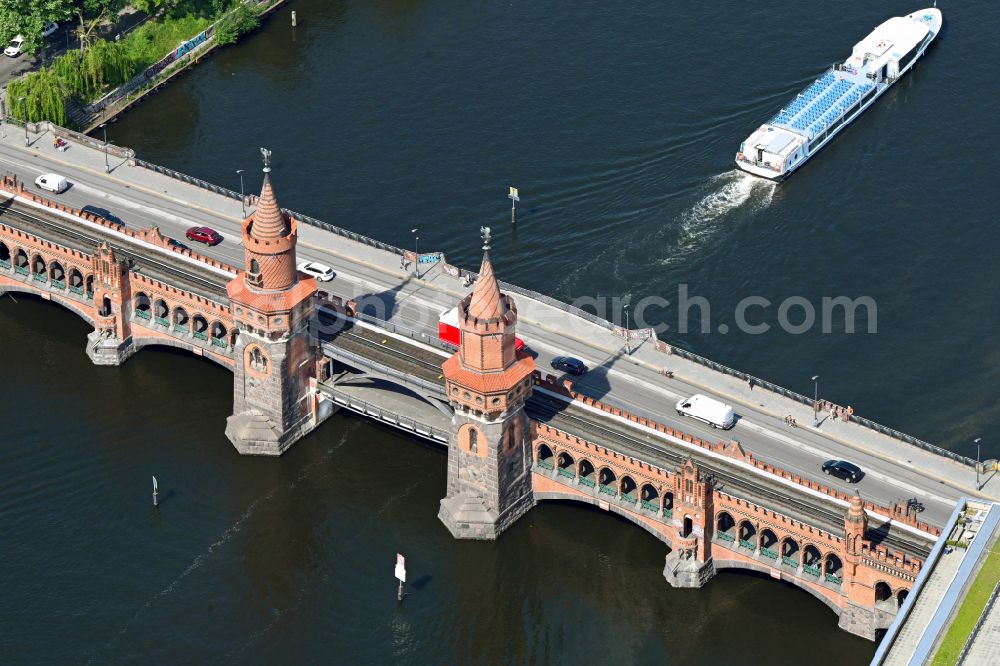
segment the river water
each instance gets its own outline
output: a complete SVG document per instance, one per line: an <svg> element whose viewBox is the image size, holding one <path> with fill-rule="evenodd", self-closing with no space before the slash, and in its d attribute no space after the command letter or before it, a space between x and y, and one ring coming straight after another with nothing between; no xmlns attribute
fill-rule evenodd
<svg viewBox="0 0 1000 666"><path fill-rule="evenodd" d="M679 333L676 307L652 308L645 323L670 325L663 338L806 393L819 373L823 396L954 450L969 454L971 439L1000 423L997 402L998 242L991 226L999 200L988 166L1000 147L993 123L991 35L986 1L944 7L946 31L917 69L791 180L777 187L735 174L731 160L741 140L879 21L919 8L905 3L703 3L678 12L663 2L576 3L297 0L237 47L225 49L109 128L113 142L135 147L143 158L237 189L236 168L255 173L262 144L274 150L275 178L283 205L405 247L419 226L421 250L442 250L451 261L475 267L480 224L494 227L496 267L502 278L567 299L625 295L678 300L678 284L710 301L710 332ZM0 405L0 523L5 584L0 610L3 662L387 663L560 663L592 659L628 663L792 663L863 663L874 646L837 630L835 616L809 595L775 582L728 572L698 592L670 590L661 577L665 549L651 536L608 515L562 505L541 505L492 545L454 542L435 517L446 484L444 452L348 416L336 416L280 460L241 459L222 435L231 406L231 375L207 362L167 351L143 351L119 369L93 368L82 351L86 327L77 317L37 300L0 299L0 361L8 386ZM869 296L877 303L877 333L811 330L797 335L778 330L777 304L795 295L819 307L822 297ZM753 316L773 327L760 336L735 333L733 310L747 296L763 296L776 305ZM411 596L399 607L390 570L397 549L407 554ZM517 227L510 223L506 185L521 187ZM151 508L149 475L156 473L165 495L158 511ZM299 13L300 27L290 28L289 8Z"/></svg>

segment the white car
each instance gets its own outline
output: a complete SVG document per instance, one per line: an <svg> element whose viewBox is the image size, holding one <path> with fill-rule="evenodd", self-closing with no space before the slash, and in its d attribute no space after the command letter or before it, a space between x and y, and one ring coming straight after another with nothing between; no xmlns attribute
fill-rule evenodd
<svg viewBox="0 0 1000 666"><path fill-rule="evenodd" d="M4 50L4 54L10 57L16 57L21 56L24 39L22 35L17 35L14 39L13 38Z"/></svg>
<svg viewBox="0 0 1000 666"><path fill-rule="evenodd" d="M50 191L54 193L59 194L65 191L70 187L70 183L65 177L52 173L48 173L40 176L34 180L36 186L41 189Z"/></svg>
<svg viewBox="0 0 1000 666"><path fill-rule="evenodd" d="M298 266L298 270L316 278L320 281L324 282L331 281L335 275L334 270L329 266L316 262L305 261L307 262L301 262Z"/></svg>
<svg viewBox="0 0 1000 666"><path fill-rule="evenodd" d="M44 26L41 34L43 38L47 38L52 35L57 31L59 27L57 22L53 21L48 23Z"/></svg>

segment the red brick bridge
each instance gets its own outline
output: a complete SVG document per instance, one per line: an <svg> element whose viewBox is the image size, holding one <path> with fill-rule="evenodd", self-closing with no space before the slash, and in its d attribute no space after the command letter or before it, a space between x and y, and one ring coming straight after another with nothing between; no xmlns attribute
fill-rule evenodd
<svg viewBox="0 0 1000 666"><path fill-rule="evenodd" d="M444 362L441 399L450 409L447 493L441 504L440 519L456 538L493 539L541 500L574 501L613 513L650 532L670 548L663 573L670 585L699 588L723 569L746 569L790 583L819 598L839 615L842 628L872 639L889 624L920 570L921 557L938 534L897 507L879 507L758 461L735 442L705 442L606 406L538 374L532 358L514 347L517 310L512 298L500 290L487 252L474 290L459 303L461 349ZM317 387L327 377L329 364L307 330L317 305L317 282L296 270L297 222L279 208L268 174L255 210L243 223L244 266L230 266L173 245L155 229L136 231L55 203L27 190L12 176L0 182L6 208L0 228L0 292L31 293L72 310L93 326L86 351L97 364L117 365L144 346L163 345L184 349L234 371L234 410L225 432L241 453L279 455L333 411ZM127 261L133 255L147 258L136 268ZM45 219L70 223L48 228Z"/></svg>

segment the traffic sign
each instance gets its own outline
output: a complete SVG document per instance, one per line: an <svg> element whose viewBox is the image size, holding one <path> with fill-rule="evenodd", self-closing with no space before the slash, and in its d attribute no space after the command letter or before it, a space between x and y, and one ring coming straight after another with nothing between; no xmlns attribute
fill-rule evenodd
<svg viewBox="0 0 1000 666"><path fill-rule="evenodd" d="M395 577L402 583L406 581L405 560L404 556L397 553L397 558L395 568Z"/></svg>

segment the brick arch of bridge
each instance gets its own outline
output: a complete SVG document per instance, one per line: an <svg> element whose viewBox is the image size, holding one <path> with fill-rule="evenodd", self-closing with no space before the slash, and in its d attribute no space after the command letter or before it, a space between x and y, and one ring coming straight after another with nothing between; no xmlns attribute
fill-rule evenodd
<svg viewBox="0 0 1000 666"><path fill-rule="evenodd" d="M559 501L578 502L603 509L600 505L601 500L597 497L574 489L558 487L552 480L541 478L536 472L533 485L535 489L533 494L536 501ZM669 534L669 525L653 518L628 509L611 502L606 511L617 515L642 528L671 548L672 544Z"/></svg>
<svg viewBox="0 0 1000 666"><path fill-rule="evenodd" d="M132 295L132 309L136 308L140 295L144 296L151 308L155 309L160 300L166 306L168 316L179 308L183 309L192 322L197 315L204 318L210 331L217 322L225 327L227 333L235 329L235 319L228 305L192 293L183 289L169 285L137 273L131 273L129 279Z"/></svg>
<svg viewBox="0 0 1000 666"><path fill-rule="evenodd" d="M760 539L760 535L766 530L772 533L775 539L771 546L777 552L786 541L794 542L796 559L804 554L808 548L814 554L818 552L823 563L831 555L835 555L842 564L846 551L846 543L843 538L826 531L740 498L735 498L721 491L715 491L713 505L716 516L724 512L730 515L734 521L739 538L743 538L744 524L752 528L754 541Z"/></svg>
<svg viewBox="0 0 1000 666"><path fill-rule="evenodd" d="M165 346L175 348L190 352L194 355L201 356L218 364L232 371L235 365L235 360L219 354L212 353L183 340L171 336L161 335L151 336L152 331L143 331L143 335L133 336L133 344L136 352L146 347Z"/></svg>
<svg viewBox="0 0 1000 666"><path fill-rule="evenodd" d="M6 293L20 293L29 294L41 297L65 308L76 314L92 325L94 324L93 313L93 305L79 302L45 288L36 287L33 285L11 280L0 274L0 296Z"/></svg>
<svg viewBox="0 0 1000 666"><path fill-rule="evenodd" d="M661 501L668 495L672 497L673 487L670 481L670 475L666 470L649 465L578 438L533 422L534 439L533 443L535 462L540 458L543 444L551 453L553 461L560 466L572 469L576 475L580 475L581 466L585 463L592 469L595 481L602 470L607 470L614 475L614 488L620 492L623 479L627 477L635 486L631 492L640 492L647 486L656 493L656 498ZM546 431L544 436L539 436L542 430Z"/></svg>
<svg viewBox="0 0 1000 666"><path fill-rule="evenodd" d="M780 580L791 584L807 592L824 603L829 608L839 616L842 610L840 604L844 597L838 592L807 581L783 571L779 571ZM754 561L719 558L713 555L713 561L717 571L727 569L748 570L760 573L772 578L775 569Z"/></svg>

